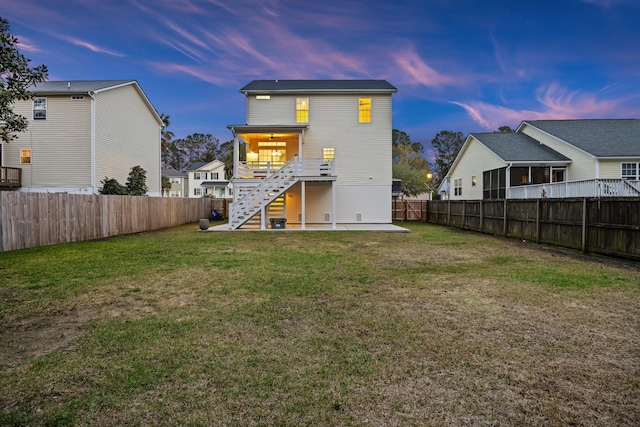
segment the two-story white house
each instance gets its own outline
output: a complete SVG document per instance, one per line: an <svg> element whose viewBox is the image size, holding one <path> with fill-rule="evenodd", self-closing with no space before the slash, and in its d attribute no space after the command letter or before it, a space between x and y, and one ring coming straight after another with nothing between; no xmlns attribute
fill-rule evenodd
<svg viewBox="0 0 640 427"><path fill-rule="evenodd" d="M391 223L392 149L392 94L397 92L396 88L384 80L255 80L239 90L246 96L246 124L228 126L234 137L234 200L230 207L229 228L251 227L265 229L272 219L286 219L288 224L298 224L302 230L309 224L326 224L335 229L337 223ZM240 158L240 143L245 144L246 158Z"/></svg>
<svg viewBox="0 0 640 427"><path fill-rule="evenodd" d="M16 101L13 111L28 118L29 122L27 130L17 134L17 138L9 144L0 144L0 158L2 169L2 179L0 187L32 192L63 192L81 194L97 194L105 177L114 178L124 185L132 167L140 165L146 172L146 183L149 189L148 196L161 196L160 141L163 123L153 106L139 85L135 80L89 80L85 81L49 81L37 84L29 90L35 94L32 100ZM10 180L11 175L19 179Z"/></svg>
<svg viewBox="0 0 640 427"><path fill-rule="evenodd" d="M214 160L210 162L200 162L192 164L188 169L188 197L197 198L207 196L215 198L223 198L230 197L231 188L230 181L225 179L225 167L224 163L218 160Z"/></svg>

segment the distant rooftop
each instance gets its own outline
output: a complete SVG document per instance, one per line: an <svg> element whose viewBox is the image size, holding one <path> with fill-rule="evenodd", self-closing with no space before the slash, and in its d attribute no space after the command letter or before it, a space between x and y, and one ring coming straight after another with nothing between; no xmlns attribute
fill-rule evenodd
<svg viewBox="0 0 640 427"><path fill-rule="evenodd" d="M98 91L105 89L123 85L136 83L136 80L66 80L62 81L47 81L35 84L28 89L39 94L54 94L77 93L86 93Z"/></svg>
<svg viewBox="0 0 640 427"><path fill-rule="evenodd" d="M507 132L505 133L471 133L471 135L492 151L499 157L506 162L528 162L532 161L539 162L570 162L569 158L542 144L525 134Z"/></svg>
<svg viewBox="0 0 640 427"><path fill-rule="evenodd" d="M394 93L398 89L384 80L254 80L242 88L239 92L248 93L271 92L281 91L286 92L377 92Z"/></svg>

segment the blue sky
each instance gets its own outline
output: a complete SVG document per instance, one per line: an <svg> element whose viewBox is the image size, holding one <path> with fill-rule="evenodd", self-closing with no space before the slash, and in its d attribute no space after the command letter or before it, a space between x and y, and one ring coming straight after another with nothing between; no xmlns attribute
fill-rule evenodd
<svg viewBox="0 0 640 427"><path fill-rule="evenodd" d="M522 120L578 118L640 118L640 0L475 1L419 0L370 1L238 0L0 0L0 15L8 19L21 51L36 65L47 64L50 80L136 79L158 111L171 116L171 129L177 138L196 132L211 134L224 142L232 137L225 125L241 123L245 121L245 98L238 90L253 79L384 79L400 89L394 97L393 126L427 145L439 130L470 132L494 131L501 125L517 126Z"/></svg>

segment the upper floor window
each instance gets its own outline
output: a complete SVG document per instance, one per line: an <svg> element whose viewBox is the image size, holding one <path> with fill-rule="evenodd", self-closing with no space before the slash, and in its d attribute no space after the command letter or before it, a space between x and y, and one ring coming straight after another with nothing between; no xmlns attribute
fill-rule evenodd
<svg viewBox="0 0 640 427"><path fill-rule="evenodd" d="M198 172L194 172L194 180L200 180L207 179L207 173Z"/></svg>
<svg viewBox="0 0 640 427"><path fill-rule="evenodd" d="M640 180L640 163L621 163L621 178L629 180Z"/></svg>
<svg viewBox="0 0 640 427"><path fill-rule="evenodd" d="M211 179L216 180L220 179L219 178L219 174L218 172L215 172L211 173Z"/></svg>
<svg viewBox="0 0 640 427"><path fill-rule="evenodd" d="M462 178L458 178L454 180L454 195L457 196L461 196L462 194Z"/></svg>
<svg viewBox="0 0 640 427"><path fill-rule="evenodd" d="M256 95L256 99L259 100L268 100L270 99L270 95Z"/></svg>
<svg viewBox="0 0 640 427"><path fill-rule="evenodd" d="M308 123L309 119L309 98L296 98L296 123Z"/></svg>
<svg viewBox="0 0 640 427"><path fill-rule="evenodd" d="M371 123L371 98L359 98L359 123Z"/></svg>
<svg viewBox="0 0 640 427"><path fill-rule="evenodd" d="M29 149L23 149L25 150L20 150L20 163L23 164L31 164L31 150Z"/></svg>
<svg viewBox="0 0 640 427"><path fill-rule="evenodd" d="M34 120L39 119L46 119L47 105L47 98L34 98L33 101L33 118Z"/></svg>
<svg viewBox="0 0 640 427"><path fill-rule="evenodd" d="M175 177L171 177L173 178L170 178L170 183L173 184L180 184L180 178Z"/></svg>
<svg viewBox="0 0 640 427"><path fill-rule="evenodd" d="M335 152L335 148L323 148L323 160L328 161L334 160Z"/></svg>

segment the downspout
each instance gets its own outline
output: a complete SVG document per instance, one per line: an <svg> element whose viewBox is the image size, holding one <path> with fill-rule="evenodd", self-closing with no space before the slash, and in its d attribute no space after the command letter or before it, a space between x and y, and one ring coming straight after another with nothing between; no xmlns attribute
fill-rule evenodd
<svg viewBox="0 0 640 427"><path fill-rule="evenodd" d="M96 105L95 92L90 92L87 93L91 98L91 132L90 139L91 137L90 146L90 160L91 164L90 168L91 190L92 194L97 194L96 177Z"/></svg>
<svg viewBox="0 0 640 427"><path fill-rule="evenodd" d="M514 163L508 163L508 165L505 172L505 181L506 185L505 192L505 199L507 199L510 192L511 185L510 180L510 170L513 164Z"/></svg>

